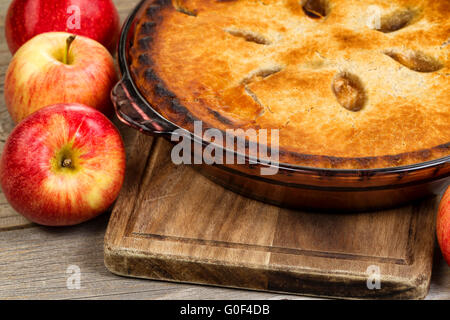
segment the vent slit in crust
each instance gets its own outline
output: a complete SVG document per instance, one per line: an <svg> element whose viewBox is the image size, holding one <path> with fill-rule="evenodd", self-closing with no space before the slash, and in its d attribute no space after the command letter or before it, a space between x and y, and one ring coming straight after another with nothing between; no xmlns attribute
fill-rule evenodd
<svg viewBox="0 0 450 320"><path fill-rule="evenodd" d="M364 107L366 96L364 88L358 76L355 75L348 72L341 72L334 77L332 84L332 90L336 97L340 105L348 110L356 112L360 110Z"/></svg>
<svg viewBox="0 0 450 320"><path fill-rule="evenodd" d="M376 30L384 33L388 33L396 31L408 26L414 18L416 14L413 10L409 9L405 9L403 10L397 10L391 13L380 18L379 25L374 28Z"/></svg>
<svg viewBox="0 0 450 320"><path fill-rule="evenodd" d="M260 117L265 113L265 107L261 102L256 94L246 85L244 87L246 93L262 108L261 112L257 115L256 116L255 120ZM273 113L270 108L266 107L269 111L269 112Z"/></svg>
<svg viewBox="0 0 450 320"><path fill-rule="evenodd" d="M223 30L233 36L242 38L249 42L253 42L257 44L266 45L270 45L271 41L261 34L258 33L253 31L230 28L227 28Z"/></svg>
<svg viewBox="0 0 450 320"><path fill-rule="evenodd" d="M197 12L194 8L193 10L191 9L186 8L183 3L183 0L173 0L172 3L174 8L179 12L187 15L196 17L197 16Z"/></svg>
<svg viewBox="0 0 450 320"><path fill-rule="evenodd" d="M266 68L262 68L255 70L245 77L241 82L243 84L248 84L252 82L257 80L266 78L276 73L280 72L283 68L280 66L272 66L274 67Z"/></svg>
<svg viewBox="0 0 450 320"><path fill-rule="evenodd" d="M315 19L323 18L327 16L329 12L329 5L327 0L302 0L302 8L305 14L309 17Z"/></svg>
<svg viewBox="0 0 450 320"><path fill-rule="evenodd" d="M401 52L394 50L391 50L383 52L388 56L399 63L408 68L414 71L419 72L434 72L439 70L443 68L443 64L436 59L420 51Z"/></svg>

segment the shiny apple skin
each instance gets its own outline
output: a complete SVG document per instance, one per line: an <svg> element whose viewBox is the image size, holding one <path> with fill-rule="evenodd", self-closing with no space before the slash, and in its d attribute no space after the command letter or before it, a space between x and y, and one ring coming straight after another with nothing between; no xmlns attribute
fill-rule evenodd
<svg viewBox="0 0 450 320"><path fill-rule="evenodd" d="M113 54L116 49L116 47L120 33L120 19L116 8L111 0L14 0L11 4L8 10L5 23L5 27L6 39L10 50L13 54L27 41L37 35L42 33L56 31L63 31L89 37L101 43ZM80 29L70 29L71 25L68 21L73 22L70 18L73 14L69 8L73 5L79 6L80 12Z"/></svg>
<svg viewBox="0 0 450 320"><path fill-rule="evenodd" d="M125 153L122 139L116 127L101 113L92 108L76 104L60 104L41 109L24 120L15 128L7 140L0 161L0 182L4 195L15 210L33 222L49 226L63 226L74 225L92 219L108 209L117 197L123 183L125 168ZM73 161L73 168L65 168L57 161L61 151L73 150L69 155Z"/></svg>
<svg viewBox="0 0 450 320"><path fill-rule="evenodd" d="M66 41L70 34L58 32L40 34L29 41L16 52L6 72L4 96L7 108L14 122L17 123L27 116L45 106L60 103L78 103L90 106L108 115L113 113L113 107L110 96L110 92L117 81L117 76L114 64L113 58L104 46L93 40L78 35L71 45L69 50L70 64L65 64L60 61L66 49Z"/></svg>
<svg viewBox="0 0 450 320"><path fill-rule="evenodd" d="M441 200L438 211L436 229L438 242L442 253L444 258L450 267L450 187L448 187Z"/></svg>

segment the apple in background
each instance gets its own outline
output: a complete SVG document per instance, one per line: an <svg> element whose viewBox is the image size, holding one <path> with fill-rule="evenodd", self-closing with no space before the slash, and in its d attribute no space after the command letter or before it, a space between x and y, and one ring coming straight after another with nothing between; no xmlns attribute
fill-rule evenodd
<svg viewBox="0 0 450 320"><path fill-rule="evenodd" d="M24 43L38 34L55 31L63 31L75 34L89 37L103 44L112 54L115 51L120 32L120 21L117 10L111 0L14 0L11 4L7 12L5 28L7 42L11 52L14 54Z"/></svg>
<svg viewBox="0 0 450 320"><path fill-rule="evenodd" d="M30 220L39 224L51 226L64 226L77 224L89 220L108 209L117 197L123 183L125 167L125 153L122 139L116 127L101 113L92 108L77 104L60 104L41 109L24 120L15 128L6 142L0 162L0 183L6 198L15 210Z"/></svg>
<svg viewBox="0 0 450 320"><path fill-rule="evenodd" d="M437 225L436 227L438 243L439 243L444 258L450 267L450 187L448 187L441 200L438 211L437 220Z"/></svg>
<svg viewBox="0 0 450 320"><path fill-rule="evenodd" d="M112 114L113 108L110 96L111 89L117 81L117 76L112 56L101 44L89 38L69 34L61 32L53 32L39 35L33 38L20 48L14 56L8 68L6 73L4 94L7 108L13 120L17 123L35 111L45 106L58 103L79 103L88 105L106 114Z"/></svg>

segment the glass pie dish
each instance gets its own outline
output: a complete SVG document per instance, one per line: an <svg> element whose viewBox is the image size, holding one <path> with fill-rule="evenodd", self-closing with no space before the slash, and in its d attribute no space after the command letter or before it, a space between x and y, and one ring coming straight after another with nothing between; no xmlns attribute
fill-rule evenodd
<svg viewBox="0 0 450 320"><path fill-rule="evenodd" d="M246 196L262 201L280 206L318 210L329 210L347 212L373 210L394 207L435 194L439 194L449 183L450 169L450 156L405 166L370 169L349 169L317 168L284 163L277 164L277 173L273 175L261 175L261 168L267 168L268 164L247 155L238 154L237 150L223 150L223 154L231 152L234 159L245 157L245 164L203 164L194 166L205 176L229 189ZM130 49L133 45L135 29L139 12L145 9L146 1L142 1L129 16L123 27L118 50L118 58L122 79L113 90L112 97L118 119L143 133L166 139L170 142L174 134L181 135L193 145L201 145L202 149L192 148L194 153L200 149L203 155L203 149L211 143L203 138L167 119L142 95L130 72ZM199 153L191 156L198 157Z"/></svg>

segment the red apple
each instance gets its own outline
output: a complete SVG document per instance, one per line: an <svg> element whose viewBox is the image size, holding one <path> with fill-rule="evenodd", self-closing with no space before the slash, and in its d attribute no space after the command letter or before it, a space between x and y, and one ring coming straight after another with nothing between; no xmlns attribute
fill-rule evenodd
<svg viewBox="0 0 450 320"><path fill-rule="evenodd" d="M103 44L112 53L114 53L119 36L120 30L120 24L117 10L111 0L14 0L9 7L5 23L6 39L11 52L14 54L24 43L38 34L55 31L63 31L75 34L89 37Z"/></svg>
<svg viewBox="0 0 450 320"><path fill-rule="evenodd" d="M448 187L441 200L438 211L437 220L437 227L436 225L438 243L439 243L442 253L449 266L450 266L450 187Z"/></svg>
<svg viewBox="0 0 450 320"><path fill-rule="evenodd" d="M8 110L13 120L17 123L30 114L45 106L58 103L79 103L88 105L107 114L112 113L113 109L110 94L112 88L117 81L117 77L112 56L101 44L89 38L76 36L61 32L53 32L39 35L33 38L20 48L14 56L6 72L5 87L5 99Z"/></svg>
<svg viewBox="0 0 450 320"><path fill-rule="evenodd" d="M30 220L39 224L51 226L63 226L77 224L88 220L107 210L117 197L123 182L125 167L125 154L122 139L116 127L101 113L92 108L77 104L60 104L41 109L23 120L13 131L7 140L0 161L0 183L6 198L15 210Z"/></svg>

